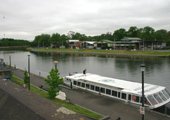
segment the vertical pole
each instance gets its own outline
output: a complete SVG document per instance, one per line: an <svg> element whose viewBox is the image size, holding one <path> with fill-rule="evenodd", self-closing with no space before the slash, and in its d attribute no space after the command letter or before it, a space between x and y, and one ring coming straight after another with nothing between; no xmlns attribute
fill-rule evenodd
<svg viewBox="0 0 170 120"><path fill-rule="evenodd" d="M28 55L28 77L29 75L28 84L28 90L30 90L30 55Z"/></svg>
<svg viewBox="0 0 170 120"><path fill-rule="evenodd" d="M55 69L56 71L57 69L57 67L58 61L54 61Z"/></svg>
<svg viewBox="0 0 170 120"><path fill-rule="evenodd" d="M145 115L144 110L145 110L144 107L144 103L145 99L144 94L144 75L145 65L143 64L141 65L142 79L142 107L143 111L142 116L142 120L144 120L144 113Z"/></svg>
<svg viewBox="0 0 170 120"><path fill-rule="evenodd" d="M142 71L142 106L144 109L144 71ZM142 114L142 120L144 120L144 114Z"/></svg>
<svg viewBox="0 0 170 120"><path fill-rule="evenodd" d="M57 62L55 65L55 71L57 68Z"/></svg>
<svg viewBox="0 0 170 120"><path fill-rule="evenodd" d="M9 56L9 65L11 68L11 56Z"/></svg>

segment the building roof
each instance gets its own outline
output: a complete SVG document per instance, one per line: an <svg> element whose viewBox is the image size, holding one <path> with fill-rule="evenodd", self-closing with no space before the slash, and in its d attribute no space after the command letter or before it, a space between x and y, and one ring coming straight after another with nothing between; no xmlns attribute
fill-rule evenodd
<svg viewBox="0 0 170 120"><path fill-rule="evenodd" d="M125 41L141 41L142 39L141 38L133 37L124 37L124 38L120 40Z"/></svg>
<svg viewBox="0 0 170 120"><path fill-rule="evenodd" d="M68 40L68 42L79 42L79 40Z"/></svg>
<svg viewBox="0 0 170 120"><path fill-rule="evenodd" d="M84 41L85 43L92 44L97 43L94 41Z"/></svg>
<svg viewBox="0 0 170 120"><path fill-rule="evenodd" d="M78 74L75 74L71 76L65 76L68 78L76 80L83 80L87 82L92 82L97 84L101 84L107 86L109 87L107 88L111 88L111 87L119 89L123 92L136 94L137 95L141 96L142 89L141 87L141 83L134 82L118 79L106 77L94 74L89 73L85 74L85 75L81 73L76 73ZM165 87L156 85L148 84L146 83L144 84L145 88L145 95L149 95L155 93L156 93L164 89L165 89Z"/></svg>

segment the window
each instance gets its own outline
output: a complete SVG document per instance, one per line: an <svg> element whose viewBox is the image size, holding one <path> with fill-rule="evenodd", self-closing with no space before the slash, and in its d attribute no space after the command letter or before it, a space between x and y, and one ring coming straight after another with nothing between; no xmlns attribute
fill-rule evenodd
<svg viewBox="0 0 170 120"><path fill-rule="evenodd" d="M147 99L145 97L145 99L144 103L148 105L151 105Z"/></svg>
<svg viewBox="0 0 170 120"><path fill-rule="evenodd" d="M86 84L86 88L89 89L90 88L89 84Z"/></svg>
<svg viewBox="0 0 170 120"><path fill-rule="evenodd" d="M147 97L148 99L151 103L153 105L157 104L157 103L153 96L151 95L150 95Z"/></svg>
<svg viewBox="0 0 170 120"><path fill-rule="evenodd" d="M132 95L132 101L135 102L140 102L140 100L139 96Z"/></svg>
<svg viewBox="0 0 170 120"><path fill-rule="evenodd" d="M117 98L117 91L113 91L112 89L112 96L116 96Z"/></svg>
<svg viewBox="0 0 170 120"><path fill-rule="evenodd" d="M162 92L159 92L160 97L165 101L167 100L165 96L164 96Z"/></svg>
<svg viewBox="0 0 170 120"><path fill-rule="evenodd" d="M158 94L154 94L155 99L160 103L162 102L162 100Z"/></svg>
<svg viewBox="0 0 170 120"><path fill-rule="evenodd" d="M129 93L128 98L128 100L131 101L131 95Z"/></svg>
<svg viewBox="0 0 170 120"><path fill-rule="evenodd" d="M165 90L168 94L170 97L170 94L168 90L166 88Z"/></svg>
<svg viewBox="0 0 170 120"><path fill-rule="evenodd" d="M77 84L79 87L81 83L79 82Z"/></svg>
<svg viewBox="0 0 170 120"><path fill-rule="evenodd" d="M76 85L77 85L77 81L73 81L73 84Z"/></svg>
<svg viewBox="0 0 170 120"><path fill-rule="evenodd" d="M111 95L111 90L110 89L106 89L106 94Z"/></svg>
<svg viewBox="0 0 170 120"><path fill-rule="evenodd" d="M97 85L95 88L95 91L99 92L99 87Z"/></svg>
<svg viewBox="0 0 170 120"><path fill-rule="evenodd" d="M136 102L140 102L140 99L139 98L141 97L137 96L136 97Z"/></svg>
<svg viewBox="0 0 170 120"><path fill-rule="evenodd" d="M85 87L85 83L82 83L81 86L84 87Z"/></svg>
<svg viewBox="0 0 170 120"><path fill-rule="evenodd" d="M100 92L103 93L105 93L105 88L100 88Z"/></svg>
<svg viewBox="0 0 170 120"><path fill-rule="evenodd" d="M94 85L91 85L91 90L94 90Z"/></svg>
<svg viewBox="0 0 170 120"><path fill-rule="evenodd" d="M168 100L170 96L169 95L169 94L164 90L162 91L164 95L165 95Z"/></svg>
<svg viewBox="0 0 170 120"><path fill-rule="evenodd" d="M123 92L121 98L124 99L126 99L126 94L124 93Z"/></svg>

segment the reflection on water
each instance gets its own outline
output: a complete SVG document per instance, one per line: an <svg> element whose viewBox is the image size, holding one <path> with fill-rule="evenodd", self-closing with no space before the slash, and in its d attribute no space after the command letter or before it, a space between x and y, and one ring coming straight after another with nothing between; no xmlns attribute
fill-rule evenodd
<svg viewBox="0 0 170 120"><path fill-rule="evenodd" d="M27 69L27 55L30 54L31 56L31 72L32 72L38 75L40 71L42 76L46 76L52 67L54 67L53 61L57 60L58 62L59 60L58 68L62 77L63 76L70 74L68 73L77 72L82 72L86 67L87 71L87 72L99 74L105 76L111 77L128 80L131 81L141 82L141 75L140 66L143 62L146 66L145 77L145 82L150 83L166 86L169 90L170 92L170 58L147 57L132 57L128 58L124 57L106 57L102 56L98 57L94 56L78 55L61 54L47 53L34 53L19 51L1 51L0 53L0 57L4 58L7 64L8 62L9 64L9 55L11 55L12 63L12 65L16 65L18 67L22 69Z"/></svg>

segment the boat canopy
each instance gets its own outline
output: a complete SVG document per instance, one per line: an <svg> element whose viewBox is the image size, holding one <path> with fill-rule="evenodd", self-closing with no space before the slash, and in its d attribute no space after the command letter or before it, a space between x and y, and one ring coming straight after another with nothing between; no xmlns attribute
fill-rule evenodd
<svg viewBox="0 0 170 120"><path fill-rule="evenodd" d="M122 92L130 93L135 94L141 96L142 94L142 90L141 83L134 82L123 80L112 78L102 76L94 74L88 73L86 74L78 73L70 76L66 76L67 78L77 80L77 81L80 80L86 82L90 82L98 84L103 84L101 85L109 86L116 89L121 89ZM146 83L144 84L145 96L150 95L156 93L165 89L165 87L156 85L148 84Z"/></svg>

